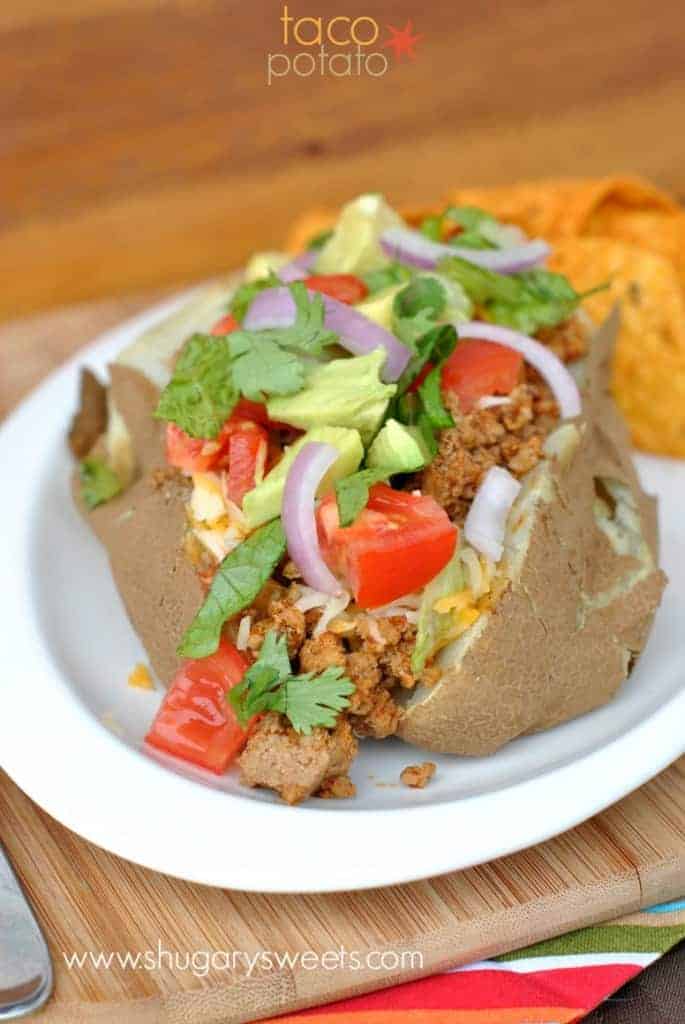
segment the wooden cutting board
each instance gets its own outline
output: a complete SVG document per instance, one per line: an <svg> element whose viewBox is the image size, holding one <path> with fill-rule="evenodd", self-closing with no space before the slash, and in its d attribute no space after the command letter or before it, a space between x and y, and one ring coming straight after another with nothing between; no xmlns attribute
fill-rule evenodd
<svg viewBox="0 0 685 1024"><path fill-rule="evenodd" d="M56 977L55 994L41 1020L56 1024L237 1024L349 996L500 953L685 893L685 757L646 786L601 815L550 842L490 864L411 885L365 892L314 896L280 896L245 894L188 884L134 866L83 841L50 818L0 773L0 835L35 905L53 955ZM149 295L76 308L7 325L0 330L0 416L74 348L155 298ZM365 963L369 951L377 957L360 970L311 968L311 958L343 949ZM68 967L65 956L114 953L107 969L88 960L82 968ZM289 962L259 962L250 974L245 958L261 951L289 956ZM127 954L141 957L137 969L122 959ZM374 966L385 952L387 971ZM363 857L364 849L354 848L349 855Z"/></svg>

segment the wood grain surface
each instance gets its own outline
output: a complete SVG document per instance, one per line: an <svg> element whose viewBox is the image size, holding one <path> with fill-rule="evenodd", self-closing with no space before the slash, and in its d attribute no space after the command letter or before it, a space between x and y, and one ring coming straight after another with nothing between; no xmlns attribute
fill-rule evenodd
<svg viewBox="0 0 685 1024"><path fill-rule="evenodd" d="M384 76L286 75L267 85L267 54L285 51L292 59L300 48L282 43L282 0L59 0L4 0L0 6L0 278L0 316L6 317L83 298L182 281L239 264L254 247L276 246L293 217L312 204L334 204L362 190L383 189L396 203L433 199L455 183L487 183L554 174L595 174L624 170L643 173L685 197L685 151L680 128L685 110L685 7L677 0L624 0L620 5L592 0L485 0L479 3L349 0L345 3L289 1L291 15L373 16L386 40L389 25L403 26L410 17L420 38L414 60L392 58Z"/></svg>
<svg viewBox="0 0 685 1024"><path fill-rule="evenodd" d="M191 885L130 864L83 841L40 810L0 772L0 818L3 840L35 905L57 968L55 995L41 1019L47 1024L236 1024L337 999L496 954L680 895L685 891L685 757L653 781L601 815L548 843L492 863L419 883L366 892L315 896L281 896L246 894ZM32 317L0 328L0 417L56 364L102 330L151 301L151 294ZM251 976L240 958L230 971L221 955L205 976L206 954L254 954L262 950L293 956L311 950L317 955L341 949L360 952L418 953L423 957L381 972L369 965L360 970L310 970L300 964L258 968ZM65 954L160 954L160 967L150 970L126 967L115 959L108 967L67 968ZM363 856L363 849L354 848L349 856ZM459 842L458 827L450 841Z"/></svg>

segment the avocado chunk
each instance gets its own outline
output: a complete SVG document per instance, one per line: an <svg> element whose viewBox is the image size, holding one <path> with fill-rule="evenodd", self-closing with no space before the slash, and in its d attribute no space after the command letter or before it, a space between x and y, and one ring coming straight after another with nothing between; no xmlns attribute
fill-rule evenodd
<svg viewBox="0 0 685 1024"><path fill-rule="evenodd" d="M329 426L353 428L358 431L364 444L368 444L378 430L390 400L396 392L396 386L385 384L379 379L386 357L386 351L379 347L367 355L333 360L310 370L302 390L293 395L272 397L266 404L270 419L307 430L316 427Z"/></svg>
<svg viewBox="0 0 685 1024"><path fill-rule="evenodd" d="M319 489L319 494L324 494L334 482L355 472L363 457L363 447L358 430L327 426L311 429L287 449L279 463L267 474L263 481L245 495L243 502L243 512L251 528L255 528L280 514L284 487L287 475L296 456L305 444L312 442L320 442L333 445L339 450L340 456L323 479Z"/></svg>
<svg viewBox="0 0 685 1024"><path fill-rule="evenodd" d="M321 273L350 273L360 275L379 268L389 262L380 245L379 239L382 232L392 227L403 226L403 221L379 194L364 194L344 206L331 237L322 249L316 263L316 272Z"/></svg>
<svg viewBox="0 0 685 1024"><path fill-rule="evenodd" d="M406 426L393 419L389 419L377 435L367 454L367 465L371 468L386 468L389 474L414 472L427 464L430 458L417 428Z"/></svg>
<svg viewBox="0 0 685 1024"><path fill-rule="evenodd" d="M404 282L384 289L371 295L355 305L355 309L369 319L390 331L393 329L393 305L395 297L405 286Z"/></svg>

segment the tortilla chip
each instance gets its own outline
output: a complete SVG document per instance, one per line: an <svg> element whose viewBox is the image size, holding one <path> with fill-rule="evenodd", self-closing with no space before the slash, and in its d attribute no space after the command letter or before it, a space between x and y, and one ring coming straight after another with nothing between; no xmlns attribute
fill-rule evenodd
<svg viewBox="0 0 685 1024"><path fill-rule="evenodd" d="M330 208L317 208L309 211L300 216L292 225L287 236L286 247L287 251L297 253L305 250L314 236L333 227L338 215L338 210Z"/></svg>
<svg viewBox="0 0 685 1024"><path fill-rule="evenodd" d="M620 240L658 254L670 260L675 266L679 275L681 287L685 287L685 213L654 209L627 209L614 202L609 202L594 212L588 222L587 235L602 236Z"/></svg>
<svg viewBox="0 0 685 1024"><path fill-rule="evenodd" d="M679 208L673 199L641 178L625 176L593 179L552 179L486 188L458 188L447 194L446 203L480 206L501 220L517 224L529 235L553 238L595 233L605 210L629 212L650 210L673 216L679 214Z"/></svg>
<svg viewBox="0 0 685 1024"><path fill-rule="evenodd" d="M578 291L582 291L610 279L610 288L584 300L583 307L596 322L601 322L617 301L621 303L622 323L612 372L612 389L619 405L629 424L634 443L645 450L685 457L685 297L672 262L659 255L618 240L603 238L574 238L557 241L550 262L550 268L567 275Z"/></svg>

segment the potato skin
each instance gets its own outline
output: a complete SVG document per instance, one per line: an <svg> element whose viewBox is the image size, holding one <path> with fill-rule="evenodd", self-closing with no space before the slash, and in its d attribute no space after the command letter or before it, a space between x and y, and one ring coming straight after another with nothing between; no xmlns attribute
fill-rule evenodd
<svg viewBox="0 0 685 1024"><path fill-rule="evenodd" d="M398 734L409 743L436 752L478 756L490 754L519 735L549 728L605 704L614 696L644 645L667 578L656 566L646 569L634 555L617 553L594 517L595 478L607 478L628 486L639 509L643 536L656 560L656 523L654 502L641 491L629 454L627 433L608 392L608 369L619 317L614 313L593 338L583 395L583 415L577 422L579 437L576 449L565 464L555 458L537 467L538 483L545 497L535 506L531 537L521 566L493 609L474 626L475 637L458 663L453 656L440 681L430 689L421 688L408 697Z"/></svg>
<svg viewBox="0 0 685 1024"><path fill-rule="evenodd" d="M164 446L164 427L152 416L160 394L157 389L139 370L115 364L110 367L110 393L126 424L136 457L135 479L131 486L114 499L88 512L82 504L77 472L74 478L74 497L85 518L107 551L113 577L132 625L144 645L156 674L165 685L169 684L181 662L176 653L177 644L205 597L201 582L183 549L185 530L185 504L189 496L189 484L178 475L168 474ZM96 446L96 452L103 446L101 439Z"/></svg>

